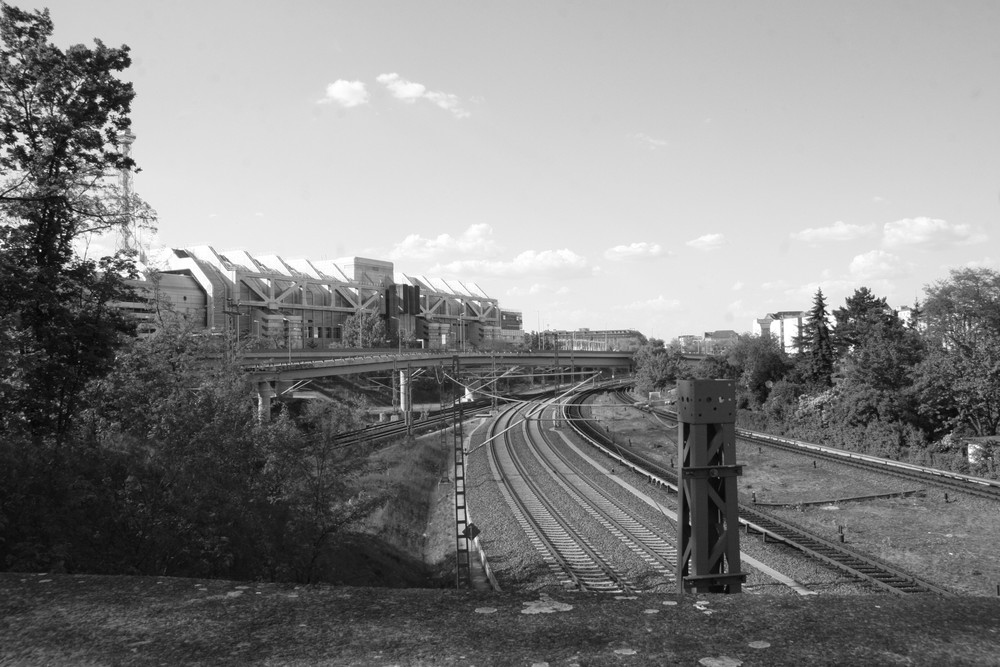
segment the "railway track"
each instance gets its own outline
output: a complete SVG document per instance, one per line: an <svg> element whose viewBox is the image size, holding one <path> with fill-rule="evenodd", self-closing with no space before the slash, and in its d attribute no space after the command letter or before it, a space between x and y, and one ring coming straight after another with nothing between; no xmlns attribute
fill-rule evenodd
<svg viewBox="0 0 1000 667"><path fill-rule="evenodd" d="M433 431L448 428L454 423L456 408L448 407L440 411L431 413L422 419L414 420L409 426L403 421L392 422L388 424L370 426L366 428L345 432L338 436L338 448L356 446L366 443L376 443L403 437L408 434L421 435ZM476 411L489 407L492 402L487 400L478 400L464 404L462 409L466 416L471 415Z"/></svg>
<svg viewBox="0 0 1000 667"><path fill-rule="evenodd" d="M930 484L949 491L959 492L1000 502L1000 481L986 479L869 455L742 429L736 429L737 439L756 444L784 450L879 473L892 475L916 483ZM676 412L655 408L643 408L651 413L676 424ZM624 389L615 392L616 398L622 403L634 405L634 401Z"/></svg>
<svg viewBox="0 0 1000 667"><path fill-rule="evenodd" d="M573 524L548 496L528 470L522 454L517 452L514 433L518 425L514 422L531 409L531 403L506 408L490 426L490 463L494 476L500 483L501 493L507 501L517 521L552 573L563 585L587 591L616 592L631 592L635 586L608 561Z"/></svg>
<svg viewBox="0 0 1000 667"><path fill-rule="evenodd" d="M526 422L529 431L526 442L531 452L557 485L595 521L611 534L632 553L644 562L647 568L665 581L675 581L676 559L675 537L666 533L663 529L665 525L661 520L654 522L648 521L598 483L593 476L592 466L576 458L559 442L555 442L542 426L544 422L533 418ZM554 414L557 408L550 408Z"/></svg>
<svg viewBox="0 0 1000 667"><path fill-rule="evenodd" d="M789 545L850 575L884 590L902 594L917 593L951 596L951 592L931 582L923 580L888 564L824 539L801 528L779 520L750 506L739 504L740 523L749 531L754 531ZM566 406L566 417L581 436L637 472L676 491L677 478L676 473L634 450L620 448L597 426L583 415L584 405L604 389L591 389L576 395Z"/></svg>
<svg viewBox="0 0 1000 667"><path fill-rule="evenodd" d="M737 436L741 439L758 444L806 455L819 459L827 460L884 474L888 474L914 482L930 484L951 491L964 493L1000 502L1000 482L973 477L947 471L938 470L842 450L837 450L819 445L738 429Z"/></svg>

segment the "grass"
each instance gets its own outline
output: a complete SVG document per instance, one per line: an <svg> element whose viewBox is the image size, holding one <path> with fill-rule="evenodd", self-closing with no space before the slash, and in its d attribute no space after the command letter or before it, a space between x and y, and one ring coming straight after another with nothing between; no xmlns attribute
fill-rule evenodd
<svg viewBox="0 0 1000 667"><path fill-rule="evenodd" d="M893 492L918 490L913 483L888 475L871 473L849 466L813 460L810 456L739 442L736 461L744 466L739 482L740 501L749 502L755 493L759 502L789 503L789 508L765 508L779 517L807 528L835 542L843 526L846 544L963 594L996 596L1000 579L1000 509L995 502L951 492L945 502L945 491L931 486L912 496L795 507L796 504ZM647 450L668 465L676 454L675 432L667 433L661 423L633 408L610 405L594 407L595 414L616 436L618 442Z"/></svg>
<svg viewBox="0 0 1000 667"><path fill-rule="evenodd" d="M380 541L393 550L423 564L423 572L402 574L393 580L407 580L416 586L438 587L453 584L454 544L453 517L451 470L452 442L451 430L414 439L405 439L379 450L374 456L374 468L380 471L365 478L364 483L373 494L385 496L386 502L366 520L360 531L371 539ZM392 568L391 562L381 564L382 573L388 573ZM365 568L363 562L358 564L363 573Z"/></svg>
<svg viewBox="0 0 1000 667"><path fill-rule="evenodd" d="M404 590L209 581L149 577L0 574L0 665L525 665L663 665L667 664L840 665L995 665L1000 648L1000 601L980 598L926 600L911 596L819 596L806 599L743 595L684 597L655 594L630 596L554 591L548 596L449 590Z"/></svg>

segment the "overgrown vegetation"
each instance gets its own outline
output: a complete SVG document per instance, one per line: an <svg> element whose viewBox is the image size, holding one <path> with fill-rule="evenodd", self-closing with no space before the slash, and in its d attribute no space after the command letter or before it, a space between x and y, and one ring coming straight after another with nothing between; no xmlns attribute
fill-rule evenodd
<svg viewBox="0 0 1000 667"><path fill-rule="evenodd" d="M93 232L117 231L127 236L138 222L152 219L148 207L123 187L118 174L136 169L120 144L129 127L133 87L116 76L130 65L128 47L74 45L64 51L50 43L54 27L47 11L28 12L0 3L0 371L0 569L177 575L309 582L336 578L332 549L337 537L370 513L391 490L366 494L359 482L369 459L363 447L341 448L339 434L360 427L361 405L352 401L310 407L294 417L282 412L269 422L258 423L253 387L236 362L241 351L233 342L195 334L166 322L155 338L134 339L134 323L113 304L134 299L127 284L135 265L127 253L93 262L76 257L73 244Z"/></svg>
<svg viewBox="0 0 1000 667"><path fill-rule="evenodd" d="M1000 273L984 267L953 270L948 278L926 287L923 303L914 306L907 321L866 287L858 288L830 318L820 291L797 339L798 354L787 356L775 339L744 334L729 352L697 363L684 360L680 347L653 340L637 354L637 383L641 391L663 390L683 378L725 378L737 380L741 427L789 435L804 440L996 478L1000 476L1000 438L996 438L1000 419ZM979 439L974 456L965 456L969 438Z"/></svg>
<svg viewBox="0 0 1000 667"><path fill-rule="evenodd" d="M150 574L312 582L338 577L332 555L339 537L383 502L390 489L367 493L359 482L367 469L369 448L338 445L338 434L361 427L362 405L348 403L312 404L294 419L283 410L267 423L257 422L254 392L247 376L232 362L205 364L205 358L224 359L219 340L166 331L152 338L135 340L119 349L113 370L87 385L70 428L61 438L38 438L27 430L13 431L0 444L0 561L4 569Z"/></svg>

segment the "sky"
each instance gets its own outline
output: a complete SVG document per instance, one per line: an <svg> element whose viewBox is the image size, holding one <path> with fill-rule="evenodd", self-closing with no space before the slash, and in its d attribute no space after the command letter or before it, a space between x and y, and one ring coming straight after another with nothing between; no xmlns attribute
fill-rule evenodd
<svg viewBox="0 0 1000 667"><path fill-rule="evenodd" d="M474 282L503 308L523 311L525 330L630 328L663 340L723 329L749 332L755 319L777 310L808 310L820 288L832 310L863 285L898 308L923 297L924 289L963 267L1000 267L1000 2L987 1L604 1L222 0L14 0L23 9L49 7L58 46L101 41L130 47L134 64L121 77L134 83L135 189L158 213L158 241L169 247L202 245L296 258L366 257L393 261L397 273Z"/></svg>

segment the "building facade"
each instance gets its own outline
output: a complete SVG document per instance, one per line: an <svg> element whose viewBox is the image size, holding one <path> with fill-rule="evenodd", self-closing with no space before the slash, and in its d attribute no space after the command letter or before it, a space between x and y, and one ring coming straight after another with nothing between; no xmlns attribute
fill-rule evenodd
<svg viewBox="0 0 1000 667"><path fill-rule="evenodd" d="M286 260L275 255L255 256L243 251L219 252L207 245L181 249L167 249L150 258L144 280L137 283L143 302L123 305L140 317L142 330L151 331L167 316L213 333L228 333L271 341L275 347L302 348L326 348L343 346L344 323L356 314L369 313L384 318L388 334L429 348L474 349L522 338L520 312L500 310L499 304L476 284L395 273L392 262L355 256L337 260Z"/></svg>
<svg viewBox="0 0 1000 667"><path fill-rule="evenodd" d="M605 330L592 330L585 328L572 331L564 330L551 330L541 333L543 339L552 341L560 349L590 351L636 351L647 339L638 331L627 329Z"/></svg>

